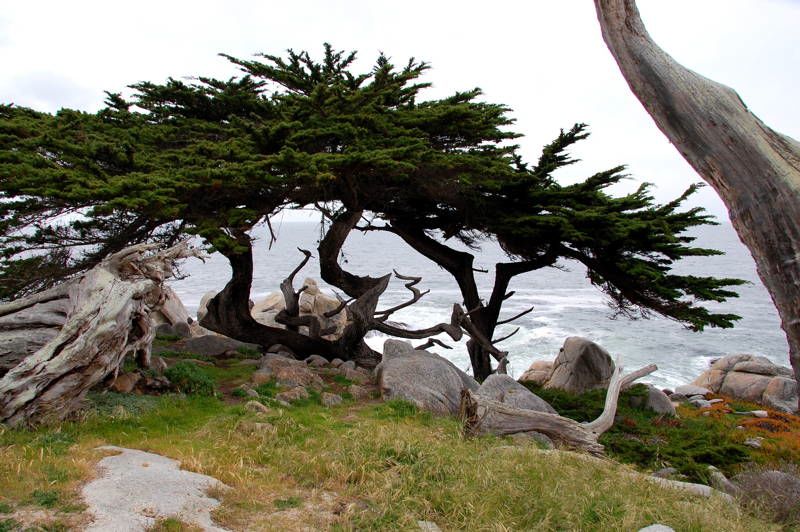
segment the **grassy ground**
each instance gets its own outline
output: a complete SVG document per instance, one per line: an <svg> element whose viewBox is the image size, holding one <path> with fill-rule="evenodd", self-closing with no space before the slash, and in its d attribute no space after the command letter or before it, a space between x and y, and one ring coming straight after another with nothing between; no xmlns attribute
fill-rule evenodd
<svg viewBox="0 0 800 532"><path fill-rule="evenodd" d="M776 527L746 514L720 499L701 499L657 487L633 474L631 467L568 452L544 451L531 444L514 444L510 439L486 437L463 439L458 421L430 416L405 402L345 401L340 407L323 408L314 397L302 404L282 409L269 399L276 389L268 385L260 387L271 413L255 414L243 407L245 398L170 395L157 398L106 393L92 396L92 406L83 419L33 431L7 430L0 432L0 531L29 527L33 530L68 530L86 522L79 494L80 486L94 475L94 465L101 456L95 447L110 444L151 451L180 460L184 468L214 476L232 488L212 494L223 501L213 516L220 524L234 530L326 530L415 530L417 520L433 521L445 530L634 530L658 522L682 530L770 530ZM232 390L253 368L234 365L210 371L220 389ZM189 530L176 520L164 520L153 530ZM350 383L327 380L332 391Z"/></svg>

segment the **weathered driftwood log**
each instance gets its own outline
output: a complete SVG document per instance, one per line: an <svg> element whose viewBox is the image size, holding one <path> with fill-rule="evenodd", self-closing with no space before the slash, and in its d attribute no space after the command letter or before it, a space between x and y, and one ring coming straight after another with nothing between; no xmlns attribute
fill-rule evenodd
<svg viewBox="0 0 800 532"><path fill-rule="evenodd" d="M477 395L468 390L462 391L461 416L465 426L465 432L470 435L483 434L506 435L533 431L545 434L554 440L567 446L598 455L603 454L603 446L596 440L613 425L620 390L635 380L656 370L656 366L652 364L629 375L623 377L618 363L610 381L603 412L595 421L582 423L554 414L511 407L502 403Z"/></svg>
<svg viewBox="0 0 800 532"><path fill-rule="evenodd" d="M631 89L662 131L687 161L719 194L729 211L732 223L742 241L750 250L755 260L758 272L777 308L789 343L789 352L796 379L800 380L800 223L800 143L771 129L749 110L735 91L683 67L654 43L643 25L634 0L594 0L604 40L618 64Z"/></svg>
<svg viewBox="0 0 800 532"><path fill-rule="evenodd" d="M56 336L66 320L66 316L69 305L68 293L71 281L50 289L0 306L0 377L17 365L25 358L37 351Z"/></svg>
<svg viewBox="0 0 800 532"><path fill-rule="evenodd" d="M155 246L146 244L137 245L112 255L69 286L69 305L66 321L57 336L12 369L0 381L0 422L12 425L31 424L62 419L77 408L88 390L118 369L127 355L133 354L141 366L149 366L150 346L154 334L148 314L163 301L161 294L163 281L172 274L174 260L197 254L184 242L164 251L155 252ZM0 307L2 314L7 307Z"/></svg>

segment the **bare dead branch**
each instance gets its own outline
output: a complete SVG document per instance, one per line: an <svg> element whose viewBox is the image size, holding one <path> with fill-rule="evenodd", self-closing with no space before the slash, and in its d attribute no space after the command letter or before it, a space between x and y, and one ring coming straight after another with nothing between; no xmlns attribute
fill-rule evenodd
<svg viewBox="0 0 800 532"><path fill-rule="evenodd" d="M299 316L299 295L308 288L304 286L299 290L294 292L293 282L296 275L308 262L312 256L309 251L298 248L301 253L303 253L304 257L300 264L280 283L280 289L284 297L285 307L279 314L283 314L285 319L287 319L287 323L283 323L291 330L296 331L298 327L288 318L295 318Z"/></svg>
<svg viewBox="0 0 800 532"><path fill-rule="evenodd" d="M395 277L401 280L410 281L404 286L411 291L413 295L411 299L394 307L385 310L377 311L375 314L377 320L386 321L394 312L410 306L419 301L422 297L430 292L430 290L426 290L425 292L421 292L416 286L422 279L421 277L416 277L401 275L395 269L394 273Z"/></svg>
<svg viewBox="0 0 800 532"><path fill-rule="evenodd" d="M496 325L501 325L510 323L531 312L534 310L534 306L527 309L508 319L502 320L497 321Z"/></svg>
<svg viewBox="0 0 800 532"><path fill-rule="evenodd" d="M331 318L336 315L342 312L347 306L351 302L355 300L355 298L351 298L346 301L337 295L338 300L339 298L340 304L336 308L323 314L327 318Z"/></svg>
<svg viewBox="0 0 800 532"><path fill-rule="evenodd" d="M433 338L429 338L425 343L418 346L414 347L415 350L424 350L437 345L445 349L451 350L452 347L437 339Z"/></svg>
<svg viewBox="0 0 800 532"><path fill-rule="evenodd" d="M498 339L492 339L492 344L496 344L506 340L518 333L521 330L518 326L514 331L509 334Z"/></svg>

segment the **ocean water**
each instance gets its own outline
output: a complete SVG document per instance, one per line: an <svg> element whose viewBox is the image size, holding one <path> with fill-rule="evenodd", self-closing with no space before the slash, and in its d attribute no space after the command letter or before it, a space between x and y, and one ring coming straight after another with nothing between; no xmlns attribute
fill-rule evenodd
<svg viewBox="0 0 800 532"><path fill-rule="evenodd" d="M615 318L604 294L587 281L585 268L574 262L563 262L560 268L547 268L516 277L509 288L517 293L506 304L500 318L511 316L531 306L535 310L512 324L499 327L495 337L500 337L520 326L520 332L498 346L509 352L509 373L518 377L534 360L553 359L567 336L583 336L602 345L630 371L654 362L660 368L647 379L658 386L671 387L691 381L707 367L712 359L729 354L748 353L765 356L780 365L788 365L788 346L771 299L757 276L754 261L729 224L701 228L696 234L698 245L725 251L722 256L686 258L675 267L679 273L742 278L750 283L737 288L740 296L725 303L708 305L716 311L737 314L743 317L733 329L708 329L702 332L691 332L677 322L654 315L649 319ZM448 320L452 304L461 301L457 286L448 273L414 251L394 235L374 232L365 235L353 232L348 238L341 258L344 268L355 273L378 276L397 270L400 274L422 276L421 289L431 291L420 302L393 315L392 320L418 329ZM315 222L272 222L279 239L269 248L265 226L252 233L256 239L254 254L255 270L252 297L255 301L278 289L279 283L301 260L298 246L316 252L321 227ZM183 279L172 281L172 286L193 315L204 292L221 290L229 278L230 270L224 257L215 253L203 262L196 259L187 260L182 266ZM499 246L487 241L476 256L476 267L488 269L490 273L476 273L482 295L488 298L493 283L493 264L507 260ZM469 363L463 341L457 344L444 335L439 338L452 346L453 350L432 349L467 371ZM387 308L406 300L410 294L399 280L393 279L378 308ZM305 277L319 278L317 261L313 258L294 280L297 288ZM366 340L379 351L386 337L376 334ZM321 282L324 292L333 293L331 288Z"/></svg>

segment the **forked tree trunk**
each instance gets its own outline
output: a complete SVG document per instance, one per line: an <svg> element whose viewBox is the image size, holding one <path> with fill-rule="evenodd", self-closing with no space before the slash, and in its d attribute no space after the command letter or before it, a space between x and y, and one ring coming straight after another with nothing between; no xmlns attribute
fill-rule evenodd
<svg viewBox="0 0 800 532"><path fill-rule="evenodd" d="M154 333L148 315L161 304L163 280L172 274L173 263L178 259L196 255L185 242L164 251L149 253L155 249L152 245L142 244L128 248L107 258L69 287L69 305L66 322L57 335L40 349L23 360L0 380L0 424L19 425L61 420L77 408L87 391L119 368L127 355L134 355L141 366L149 366L150 346ZM23 301L0 306L0 316L7 310L25 306L29 302Z"/></svg>
<svg viewBox="0 0 800 532"><path fill-rule="evenodd" d="M646 31L633 0L594 0L604 39L633 92L642 103L657 125L694 169L718 192L729 211L734 228L755 259L759 275L775 303L789 344L790 358L796 378L800 380L800 143L771 129L752 114L733 90L684 68L656 45Z"/></svg>

